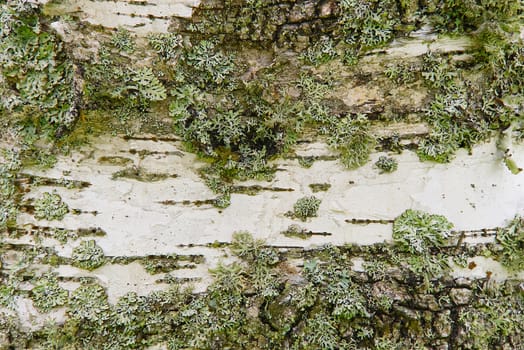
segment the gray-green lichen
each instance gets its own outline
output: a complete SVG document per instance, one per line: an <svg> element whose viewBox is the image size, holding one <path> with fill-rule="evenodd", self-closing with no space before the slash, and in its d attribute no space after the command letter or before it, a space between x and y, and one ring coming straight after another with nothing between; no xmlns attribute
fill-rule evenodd
<svg viewBox="0 0 524 350"><path fill-rule="evenodd" d="M62 220L67 213L69 212L69 208L66 203L63 202L59 194L46 192L34 202L34 215L37 219L54 220Z"/></svg>
<svg viewBox="0 0 524 350"><path fill-rule="evenodd" d="M109 303L104 288L86 280L71 294L66 306L69 318L62 324L52 324L30 333L4 318L0 334L13 347L76 348L146 348L153 345L165 344L170 349L190 348L199 349L221 348L300 349L338 349L341 345L351 348L434 348L442 346L455 346L461 348L497 348L503 344L512 343L517 349L524 344L522 324L523 305L518 281L497 282L486 279L452 279L449 268L444 265L438 274L429 274L427 268L413 269L412 260L421 255L433 256L441 254L451 256L457 253L457 246L444 244L444 240L449 239L451 224L441 216L410 210L397 218L395 225L395 243L337 247L329 245L312 250L296 252L305 260L302 267L291 267L288 255L245 232L235 232L229 249L239 260L230 264L222 263L211 271L214 280L205 293L194 294L175 284L170 289L143 296L132 293L125 294L115 304ZM51 303L47 299L44 308L64 304L67 292L60 290L52 276L43 276L37 281L32 293L34 298L48 294L61 297ZM364 270L351 268L355 257L365 258ZM461 253L474 254L472 247L460 246ZM511 222L507 229L514 230Z"/></svg>
<svg viewBox="0 0 524 350"><path fill-rule="evenodd" d="M433 215L420 211L409 209L396 218L393 225L393 240L398 245L401 250L414 254L428 253L429 247L442 247L450 236L453 225L443 216L437 215Z"/></svg>
<svg viewBox="0 0 524 350"><path fill-rule="evenodd" d="M18 211L18 202L19 194L16 187L15 181L17 172L21 169L21 164L20 155L16 152L8 150L2 150L1 156L3 161L0 164L0 230L12 225L15 222Z"/></svg>
<svg viewBox="0 0 524 350"><path fill-rule="evenodd" d="M504 228L501 228L497 233L497 242L500 244L501 248L497 253L502 264L511 271L522 271L524 268L524 218L517 216Z"/></svg>
<svg viewBox="0 0 524 350"><path fill-rule="evenodd" d="M83 269L92 270L97 268L101 266L105 263L105 256L103 250L98 246L94 240L90 240L86 241L82 241L78 246L74 248L71 257L73 266L79 267Z"/></svg>
<svg viewBox="0 0 524 350"><path fill-rule="evenodd" d="M314 196L309 196L307 197L303 197L297 200L293 207L293 211L292 214L303 221L305 221L307 218L316 217L322 201Z"/></svg>
<svg viewBox="0 0 524 350"><path fill-rule="evenodd" d="M40 134L54 137L53 132L63 128L71 128L76 118L77 112L76 89L74 81L74 68L72 62L67 56L59 39L49 31L41 30L41 26L38 5L28 2L12 3L0 5L0 18L2 18L2 26L0 30L0 78L0 89L2 96L0 103L0 116L9 124L20 122L26 125L24 130L28 137L38 138Z"/></svg>
<svg viewBox="0 0 524 350"><path fill-rule="evenodd" d="M381 174L382 173L388 173L396 171L398 167L398 162L393 158L384 156L380 156L378 160L375 162L375 166L380 169Z"/></svg>
<svg viewBox="0 0 524 350"><path fill-rule="evenodd" d="M31 291L33 302L36 308L43 312L46 312L55 307L62 306L68 302L68 298L69 294L68 291L60 287L57 280L55 276L44 276L43 278L37 281L34 287Z"/></svg>
<svg viewBox="0 0 524 350"><path fill-rule="evenodd" d="M522 2L464 1L268 1L248 0L239 2L204 1L190 21L172 19L176 32L149 35L144 45L125 29L94 34L101 47L93 56L81 57L75 49L87 43L64 43L51 30L50 22L57 19L75 23L78 18L47 18L35 4L17 0L0 5L0 121L9 128L2 132L2 140L14 138L13 150L3 152L0 167L0 228L15 232L21 196L19 172L23 164L52 165L55 152L68 152L86 140L86 136L106 132L133 134L138 131L170 132L172 125L187 147L209 164L200 174L218 197L210 203L222 209L230 204L235 180L271 178L275 170L270 162L273 158L293 152L295 144L312 135L326 141L348 169L364 165L377 147L396 152L402 150L399 140L386 144L373 131L398 120L425 121L431 130L414 147L422 160L448 162L455 152L514 127L515 135L522 135L523 44L516 28L522 14ZM517 280L500 284L487 278L459 282L450 277L451 263L481 253L494 257L515 274L522 269L522 218L497 231L496 245L463 246L451 231L452 225L442 217L409 209L393 222L393 245L322 247L316 250L292 252L304 259L303 266L293 266L287 254L244 232L234 234L230 250L239 260L231 264L222 263L212 271L214 282L205 293L193 294L179 286L145 296L129 293L111 305L102 286L86 282L69 295L53 277L39 275L32 264L61 264L59 256L39 246L25 252L10 271L1 262L0 306L15 308L17 298L28 295L42 312L60 306L67 307L69 319L33 332L23 328L16 319L0 313L0 345L9 348L102 348L129 349L161 344L170 349L305 349L372 348L379 349L438 348L481 349L523 346L522 291ZM406 63L379 64L370 72L364 55L429 23L441 34L459 34L476 39L464 57L433 52ZM413 112L400 109L388 112L344 103L332 92L341 86L365 85L374 81L388 88L428 89L423 106ZM106 262L103 250L93 241L83 241L72 251L72 265L91 271ZM69 209L56 194L46 193L34 203L36 217L49 220L62 219ZM303 220L316 215L321 200L307 196L296 202L291 215ZM178 268L177 257L152 258L141 263L153 274ZM150 174L137 166L115 174L143 181L154 181L172 175ZM49 235L65 242L81 234L58 229ZM292 225L287 231L292 237L309 238L307 229ZM364 272L352 270L352 258L364 258ZM99 161L128 167L130 158ZM23 281L34 278L34 288L29 292L20 288ZM84 24L72 27L91 36L95 29ZM396 168L393 162L383 160L378 167L385 171ZM298 157L304 166L311 166L314 158Z"/></svg>

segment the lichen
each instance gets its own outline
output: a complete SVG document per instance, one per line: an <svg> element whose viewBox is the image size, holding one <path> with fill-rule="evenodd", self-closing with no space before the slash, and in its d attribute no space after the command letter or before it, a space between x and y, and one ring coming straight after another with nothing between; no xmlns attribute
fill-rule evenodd
<svg viewBox="0 0 524 350"><path fill-rule="evenodd" d="M18 211L18 200L19 194L15 182L17 172L21 169L21 164L20 155L15 152L2 149L0 156L4 159L0 164L0 229L3 229L14 224Z"/></svg>
<svg viewBox="0 0 524 350"><path fill-rule="evenodd" d="M107 294L102 286L95 284L83 284L71 294L71 297L69 303L69 315L72 319L82 323L87 331L97 331L97 328L103 324L110 316L109 312L110 306L107 300Z"/></svg>
<svg viewBox="0 0 524 350"><path fill-rule="evenodd" d="M52 309L56 307L61 306L67 303L69 295L68 291L60 287L55 276L48 276L37 281L34 287L31 291L33 302L36 308L43 312L47 312Z"/></svg>
<svg viewBox="0 0 524 350"><path fill-rule="evenodd" d="M37 219L54 220L62 220L69 211L68 205L62 201L61 197L56 193L44 192L41 197L37 199L34 203L34 214Z"/></svg>
<svg viewBox="0 0 524 350"><path fill-rule="evenodd" d="M148 36L148 40L149 44L162 59L167 61L175 59L180 55L183 42L183 39L181 35L173 33L153 33Z"/></svg>
<svg viewBox="0 0 524 350"><path fill-rule="evenodd" d="M412 254L428 253L431 248L437 248L442 247L450 236L453 225L443 216L430 214L416 210L408 209L395 219L393 226L393 239L396 245L402 250Z"/></svg>
<svg viewBox="0 0 524 350"><path fill-rule="evenodd" d="M97 268L101 266L105 263L105 256L103 250L98 246L94 240L89 240L87 241L82 241L78 246L74 248L71 257L73 261L72 264L77 267L88 270L92 270Z"/></svg>
<svg viewBox="0 0 524 350"><path fill-rule="evenodd" d="M321 204L321 200L313 196L309 196L307 197L303 197L297 200L293 207L293 215L303 221L305 221L307 218L316 217Z"/></svg>
<svg viewBox="0 0 524 350"><path fill-rule="evenodd" d="M172 288L142 296L132 293L125 294L114 304L109 303L104 288L86 280L72 293L67 309L69 318L62 324L51 324L32 335L25 347L51 346L63 348L67 345L81 348L87 343L98 348L109 346L146 348L153 345L166 344L170 350L188 346L198 348L239 348L245 346L267 349L284 348L290 343L297 348L337 348L342 344L355 347L400 348L431 348L441 344L485 347L491 344L511 343L518 347L522 345L522 324L520 320L523 306L520 300L519 282L509 281L502 285L484 280L455 281L445 274L434 279L431 292L420 289L419 278L423 278L425 271L412 271L408 278L403 278L405 258L413 255L402 245L382 243L364 247L354 246L325 246L300 253L304 260L303 267L288 265L286 255L246 232L233 233L231 251L239 260L229 264L221 263L211 272L215 279L205 293L194 294L175 284ZM434 216L417 213L428 220L414 220L412 213L399 219L409 226L431 232L433 227L450 227ZM366 257L365 272L352 270L352 259L360 256ZM28 335L14 324L2 331L24 338ZM455 246L439 246L441 251L451 255ZM48 280L39 280L42 285L50 284ZM453 328L457 330L456 336L450 333ZM450 310L457 316L450 318ZM397 262L392 256L401 256ZM435 221L443 225L428 224Z"/></svg>
<svg viewBox="0 0 524 350"><path fill-rule="evenodd" d="M294 237L302 239L306 239L309 238L308 230L305 229L296 224L292 224L284 231L281 232L284 236L289 237Z"/></svg>
<svg viewBox="0 0 524 350"><path fill-rule="evenodd" d="M0 4L0 16L4 19L0 33L0 88L2 96L0 100L0 117L11 125L15 122L22 122L27 125L23 130L29 132L31 128L41 134L55 137L54 132L62 128L71 128L76 118L77 110L75 98L75 85L73 79L73 64L64 51L59 39L48 31L44 30L39 17L39 8L34 4L27 2L20 2L18 7L14 4ZM10 118L5 118L7 113Z"/></svg>
<svg viewBox="0 0 524 350"><path fill-rule="evenodd" d="M396 171L398 167L398 162L393 158L385 156L380 156L378 160L375 162L375 166L380 169L381 174L382 173L390 173Z"/></svg>
<svg viewBox="0 0 524 350"><path fill-rule="evenodd" d="M451 236L451 230L453 226L444 216L431 214L416 210L408 209L395 219L393 226L393 240L400 254L392 258L398 263L404 264L411 273L421 277L423 282L422 287L429 290L431 281L446 274L449 269L449 257L438 250L450 242Z"/></svg>
<svg viewBox="0 0 524 350"><path fill-rule="evenodd" d="M116 31L113 34L111 38L111 44L116 48L121 51L128 53L132 53L135 49L135 43L129 31L122 27L118 27Z"/></svg>
<svg viewBox="0 0 524 350"><path fill-rule="evenodd" d="M277 156L293 154L293 145L313 139L325 140L348 169L366 164L377 143L374 131L395 120L425 121L431 130L411 144L422 160L449 162L459 148L470 149L475 144L514 125L516 131L522 130L523 47L515 28L522 10L522 2L464 1L328 1L298 2L248 0L239 2L204 1L190 20L172 20L176 32L148 35L146 45L121 28L111 33L84 23L77 28L87 40L65 43L50 31L50 21L63 21L65 16L45 17L32 2L15 1L0 5L1 120L20 141L0 160L0 229L19 234L16 219L22 195L19 187L21 164L53 166L57 150L70 151L94 133L108 132L131 134L170 114L172 121L160 125L159 132L171 132L171 122L184 145L209 164L199 173L216 195L214 200L190 202L226 208L237 188L234 180L270 179L276 170L269 162ZM173 288L143 296L130 292L111 305L102 286L84 281L68 298L56 280L31 267L69 263L91 271L107 261L96 241L84 241L74 248L71 261L43 248L37 239L14 264L1 262L0 306L13 307L18 297L30 296L41 312L63 305L67 308L68 320L30 333L8 314L0 314L0 343L12 348L147 348L156 344L171 349L191 348L200 349L368 348L389 349L523 347L521 280L500 285L490 278L458 281L450 276L450 261L463 263L483 249L514 273L522 270L522 218L517 218L498 231L495 245L455 245L451 223L441 216L408 209L393 224L393 242L364 246L325 246L304 250L292 247L275 248L245 232L236 232L229 246L236 262L219 264L211 273L214 280L206 291L194 294L173 282ZM465 55L431 53L409 62L365 65L381 55L370 51L430 22L441 35L462 33L475 39ZM332 92L342 85L368 84L375 81L429 90L424 107L415 110L381 114L380 106L344 106ZM35 215L50 220L62 218L68 210L57 195L46 193L46 201L35 202ZM137 257L151 274L178 268L179 257ZM321 200L314 197L300 198L289 215L305 221L317 214ZM137 166L114 174L143 181L161 180L174 175L149 173ZM84 231L36 228L38 232L64 242L84 235ZM95 56L79 59L78 49L94 37L102 43ZM294 224L284 234L306 239L311 232ZM101 162L128 166L128 158L100 158ZM376 167L393 171L397 164L386 158ZM306 168L319 158L300 156L297 161ZM354 257L364 259L364 272L352 267ZM77 79L85 79L84 96L77 96ZM1 256L13 250L11 243L0 242ZM312 184L311 189L327 190L326 184ZM404 147L395 136L395 152ZM210 245L226 250L229 243ZM519 167L511 163L506 165L517 173ZM76 13L66 20L75 24ZM24 282L36 285L30 292ZM259 56L270 57L266 64Z"/></svg>
<svg viewBox="0 0 524 350"><path fill-rule="evenodd" d="M514 272L524 270L524 219L517 216L505 227L498 230L496 238L501 247L500 251L497 252L501 263L509 270Z"/></svg>

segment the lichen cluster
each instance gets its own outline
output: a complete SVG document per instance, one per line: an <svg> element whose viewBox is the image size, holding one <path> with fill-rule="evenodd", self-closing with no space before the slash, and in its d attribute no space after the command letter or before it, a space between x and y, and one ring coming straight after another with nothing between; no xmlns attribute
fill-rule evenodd
<svg viewBox="0 0 524 350"><path fill-rule="evenodd" d="M103 251L101 247L96 244L95 240L90 240L86 241L82 241L78 246L74 248L71 257L73 261L73 266L79 267L83 269L92 270L97 268L103 265L105 261L105 256Z"/></svg>
<svg viewBox="0 0 524 350"><path fill-rule="evenodd" d="M293 215L298 218L304 221L308 218L317 216L317 212L320 208L321 200L312 195L308 197L303 197L297 200L293 207Z"/></svg>
<svg viewBox="0 0 524 350"><path fill-rule="evenodd" d="M500 262L511 271L521 271L524 267L524 218L517 216L510 222L508 226L499 230L497 234L497 242L500 244L501 248L498 252Z"/></svg>
<svg viewBox="0 0 524 350"><path fill-rule="evenodd" d="M460 34L475 41L463 61L434 52L405 63L387 62L381 72L393 82L385 87L420 89L420 83L426 84L428 95L424 108L410 117L410 121L425 121L430 127L430 132L419 139L416 150L422 160L448 162L459 148L472 146L511 127L517 139L522 133L522 99L518 93L522 88L522 45L516 21L523 6L516 0L503 6L486 1L474 5L468 2L430 1L424 4L413 1L337 1L291 2L283 1L203 2L190 20L174 20L173 32L147 35L146 41L137 41L135 35L121 27L97 37L100 46L88 54L78 55L74 43L63 43L50 27L50 21L37 5L24 2L2 5L3 26L2 85L4 100L2 115L23 134L29 148L23 157L52 165L54 152L67 151L90 135L109 130L130 135L141 131L170 132L171 125L188 147L209 162L201 175L217 194L217 208L224 208L229 204L231 182L236 179L270 179L274 170L270 162L273 158L292 152L296 141L312 132L331 146L345 167L354 168L365 165L374 149L393 150L387 139L376 138L372 130L404 118L407 112L401 110L367 111L357 106L343 105L333 91L349 77L357 79L366 74L356 63L372 50L425 25L432 25L439 34ZM34 145L45 134L59 147L44 150ZM83 31L70 19L63 19L71 31ZM394 152L403 150L397 142ZM172 121L166 122L166 109Z"/></svg>
<svg viewBox="0 0 524 350"><path fill-rule="evenodd" d="M475 256L488 247L456 246L457 235L450 233L451 224L441 216L410 210L397 217L394 226L394 243L363 246L325 246L309 251L284 252L252 237L248 232L235 232L229 250L238 260L232 263L221 263L212 271L213 281L205 293L195 294L176 283L167 290L140 296L132 292L125 295L112 305L103 287L87 279L80 281L80 286L70 293L62 289L53 275L44 275L35 280L30 296L41 311L48 311L66 304L68 317L64 324L50 324L43 328L29 333L19 327L14 319L2 317L1 339L10 339L5 344L17 348L37 347L52 348L144 348L161 343L169 349L253 348L266 349L336 349L340 348L421 349L449 346L461 348L497 348L509 343L518 348L524 345L522 324L523 306L519 281L495 282L488 276L479 279L453 278L450 257L457 253L457 247L467 256ZM5 284L0 293L2 301L20 293L12 284ZM443 262L437 273L428 267L436 258ZM363 268L353 269L353 258L364 259ZM291 262L298 257L304 261L299 267ZM511 223L506 229L512 231L516 223Z"/></svg>
<svg viewBox="0 0 524 350"><path fill-rule="evenodd" d="M54 220L62 220L69 211L68 205L62 201L62 200L59 194L46 192L34 202L34 214L37 219Z"/></svg>
<svg viewBox="0 0 524 350"><path fill-rule="evenodd" d="M20 228L17 224L18 211L34 209L35 218L60 221L70 210L58 194L45 192L31 204L24 204L22 166L52 166L58 153L67 153L96 134L175 133L187 148L208 164L199 173L217 197L209 202L221 210L230 205L237 180L270 179L276 170L270 161L282 155L293 155L296 143L320 140L328 144L345 168L353 169L365 165L375 150L393 153L410 147L424 160L449 162L459 148L469 149L492 136L523 139L524 46L519 32L523 10L522 1L454 1L450 0L406 1L351 0L329 1L203 1L190 20L172 19L172 32L148 35L143 41L124 28L108 31L81 23L75 15L48 17L35 2L9 1L0 5L0 148L0 272L0 325L0 347L62 349L143 348L160 343L170 349L409 349L442 348L476 349L524 347L524 308L520 280L494 281L490 274L475 280L451 277L451 271L479 255L497 260L514 275L524 267L522 218L518 217L496 233L495 243L467 246L446 218L410 209L393 222L393 243L368 246L325 246L307 251L271 247L246 232L235 232L230 246L234 263L221 263L211 271L214 281L205 292L197 294L175 282L171 289L142 296L130 292L111 305L103 287L91 279L81 279L79 287L69 293L57 276L36 268L68 264L91 271L109 262L130 262L124 257L107 257L94 239L76 243L70 258L60 256L50 247L41 245L41 237L53 237L63 244L97 232L51 227ZM460 35L472 43L462 54L431 52L401 62L381 60L379 49L429 24L437 35ZM419 109L351 104L338 91L354 86L379 87L381 91L422 90L424 97ZM29 300L42 314L65 306L68 318L63 322L32 331L21 326L11 312L19 300ZM424 123L430 130L408 145L398 135L379 137L374 132L399 121ZM288 216L305 221L317 215L321 200L312 196L298 199ZM178 256L139 258L149 273L166 273L179 267ZM175 175L146 173L139 167L128 167L114 176L154 182ZM82 34L84 42L62 41L53 21ZM15 246L2 240L30 232L35 235L35 246ZM293 224L283 233L291 239L310 237L311 231ZM382 156L375 165L384 173L397 170L394 158ZM505 163L515 175L519 165L511 163L510 149L503 149ZM304 167L312 166L315 158L295 156ZM311 184L312 192L327 190L330 184ZM364 259L361 270L352 268L353 258ZM93 49L85 38L95 38L100 45ZM7 270L2 259L11 259Z"/></svg>
<svg viewBox="0 0 524 350"><path fill-rule="evenodd" d="M69 295L68 291L60 287L57 280L55 276L44 276L41 280L36 282L34 287L31 291L31 293L34 305L42 312L46 312L56 307L61 306L67 303L69 299Z"/></svg>
<svg viewBox="0 0 524 350"><path fill-rule="evenodd" d="M375 162L375 166L380 169L381 173L390 173L396 171L398 167L398 162L393 158L385 156L380 156L378 160Z"/></svg>
<svg viewBox="0 0 524 350"><path fill-rule="evenodd" d="M18 211L19 194L15 182L16 175L21 167L20 155L16 152L13 151L3 150L3 154L0 155L1 159L0 164L0 229L4 229L9 226L11 226L15 222Z"/></svg>
<svg viewBox="0 0 524 350"><path fill-rule="evenodd" d="M64 51L61 42L55 35L44 29L39 16L39 11L36 4L28 2L17 2L17 7L5 4L0 5L0 18L2 18L2 26L0 32L0 85L1 96L0 103L0 116L8 125L17 122L22 123L27 136L37 138L44 134L52 138L59 129L71 128L76 118L77 108L75 100L75 88L73 78L73 64Z"/></svg>

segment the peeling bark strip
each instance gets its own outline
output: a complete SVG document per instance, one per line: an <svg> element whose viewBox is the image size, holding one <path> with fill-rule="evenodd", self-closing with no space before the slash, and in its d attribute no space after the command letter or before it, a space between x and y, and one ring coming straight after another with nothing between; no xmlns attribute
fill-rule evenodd
<svg viewBox="0 0 524 350"><path fill-rule="evenodd" d="M137 1L125 1L121 0L115 1L68 0L55 4L52 3L47 5L50 12L54 11L58 13L70 13L80 17L80 19L94 25L100 25L109 28L115 28L121 26L133 29L138 33L144 35L151 32L167 32L170 22L173 17L182 18L191 18L193 9L199 5L200 0L177 0L173 1L159 0Z"/></svg>

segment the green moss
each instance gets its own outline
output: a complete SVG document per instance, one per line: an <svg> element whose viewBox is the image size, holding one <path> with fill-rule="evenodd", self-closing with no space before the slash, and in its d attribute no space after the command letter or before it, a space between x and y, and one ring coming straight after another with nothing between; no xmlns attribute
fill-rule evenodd
<svg viewBox="0 0 524 350"><path fill-rule="evenodd" d="M312 184L309 184L309 186L314 193L319 192L324 192L329 190L331 186L331 184L327 183L316 183Z"/></svg>
<svg viewBox="0 0 524 350"><path fill-rule="evenodd" d="M34 203L34 214L37 219L54 220L62 220L69 211L67 204L63 202L61 198L58 194L54 193L44 192L41 197L37 199Z"/></svg>
<svg viewBox="0 0 524 350"><path fill-rule="evenodd" d="M93 270L101 266L105 263L105 258L103 250L98 246L94 240L87 241L82 241L78 246L74 248L71 257L73 261L72 264L77 267L88 270Z"/></svg>
<svg viewBox="0 0 524 350"><path fill-rule="evenodd" d="M131 179L143 182L154 182L176 177L178 175L170 174L154 173L150 173L140 167L133 166L118 171L112 174L112 179L117 179L122 178Z"/></svg>

